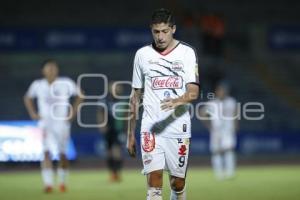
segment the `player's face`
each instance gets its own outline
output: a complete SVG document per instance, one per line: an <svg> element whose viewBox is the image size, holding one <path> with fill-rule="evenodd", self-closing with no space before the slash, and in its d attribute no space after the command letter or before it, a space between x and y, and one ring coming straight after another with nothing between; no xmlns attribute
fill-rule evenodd
<svg viewBox="0 0 300 200"><path fill-rule="evenodd" d="M224 87L220 86L219 85L216 89L216 96L221 99L224 99L227 95L227 91Z"/></svg>
<svg viewBox="0 0 300 200"><path fill-rule="evenodd" d="M43 74L46 79L50 81L51 81L55 80L58 75L58 71L59 72L57 64L53 63L47 63L43 68Z"/></svg>
<svg viewBox="0 0 300 200"><path fill-rule="evenodd" d="M158 24L153 24L151 27L152 34L156 47L161 50L164 50L168 48L173 40L173 34L174 34L176 30L176 26L175 25L171 27L169 24L164 23L160 23Z"/></svg>

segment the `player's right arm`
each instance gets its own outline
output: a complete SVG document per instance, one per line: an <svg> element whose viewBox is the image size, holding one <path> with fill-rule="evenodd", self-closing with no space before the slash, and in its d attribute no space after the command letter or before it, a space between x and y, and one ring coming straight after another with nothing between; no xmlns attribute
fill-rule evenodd
<svg viewBox="0 0 300 200"><path fill-rule="evenodd" d="M30 86L28 90L24 96L23 101L24 99L24 104L32 120L39 120L40 118L39 114L38 113L34 104L34 98L38 97L37 96L36 92L38 83L36 82L38 81L34 81Z"/></svg>
<svg viewBox="0 0 300 200"><path fill-rule="evenodd" d="M132 91L129 102L128 124L127 131L127 148L128 152L131 157L135 157L136 155L136 142L135 137L136 121L139 110L139 106L142 94L142 89L133 88Z"/></svg>
<svg viewBox="0 0 300 200"><path fill-rule="evenodd" d="M40 118L40 116L38 114L34 105L34 103L33 99L25 95L24 98L24 103L27 110L32 120L39 120Z"/></svg>
<svg viewBox="0 0 300 200"><path fill-rule="evenodd" d="M129 110L127 118L128 119L127 132L127 148L128 152L131 157L135 157L136 155L136 142L135 137L136 121L139 110L139 106L142 95L142 91L144 79L144 76L142 70L141 60L141 56L140 51L137 51L137 52L134 59L133 67L132 86L132 90L129 101Z"/></svg>

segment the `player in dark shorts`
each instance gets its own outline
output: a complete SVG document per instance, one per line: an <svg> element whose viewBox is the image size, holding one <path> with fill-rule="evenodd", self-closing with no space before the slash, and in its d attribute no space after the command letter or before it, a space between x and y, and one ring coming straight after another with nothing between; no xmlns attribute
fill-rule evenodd
<svg viewBox="0 0 300 200"><path fill-rule="evenodd" d="M107 120L106 125L99 128L104 137L106 145L107 164L110 174L110 182L117 182L121 181L121 171L123 162L122 157L122 135L124 138L124 122L125 122L122 118L123 112L117 112L116 109L122 109L126 102L122 103L116 96L121 94L123 90L122 86L118 84L114 86L113 81L109 85L109 91L108 95L106 99L99 101L105 104L107 108L106 114L103 109L99 109L97 115L98 120L99 124Z"/></svg>

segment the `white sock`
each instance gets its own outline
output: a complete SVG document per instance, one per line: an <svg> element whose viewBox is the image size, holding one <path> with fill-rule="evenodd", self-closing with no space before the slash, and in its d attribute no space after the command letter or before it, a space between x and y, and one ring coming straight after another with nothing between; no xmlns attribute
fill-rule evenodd
<svg viewBox="0 0 300 200"><path fill-rule="evenodd" d="M53 186L53 169L49 168L42 168L41 172L42 174L42 178L45 186Z"/></svg>
<svg viewBox="0 0 300 200"><path fill-rule="evenodd" d="M215 153L217 154L213 154L212 157L212 165L214 173L217 179L223 179L224 175L223 176L223 171L222 156L220 153Z"/></svg>
<svg viewBox="0 0 300 200"><path fill-rule="evenodd" d="M57 170L58 182L60 184L65 184L68 173L68 170L62 168L58 168Z"/></svg>
<svg viewBox="0 0 300 200"><path fill-rule="evenodd" d="M171 191L170 200L186 200L186 196L185 187L183 190L178 192L171 189Z"/></svg>
<svg viewBox="0 0 300 200"><path fill-rule="evenodd" d="M147 200L162 200L162 188L149 187L147 193Z"/></svg>
<svg viewBox="0 0 300 200"><path fill-rule="evenodd" d="M224 155L225 163L225 174L227 178L230 178L234 176L235 170L235 156L234 152L230 150L231 151L226 151Z"/></svg>

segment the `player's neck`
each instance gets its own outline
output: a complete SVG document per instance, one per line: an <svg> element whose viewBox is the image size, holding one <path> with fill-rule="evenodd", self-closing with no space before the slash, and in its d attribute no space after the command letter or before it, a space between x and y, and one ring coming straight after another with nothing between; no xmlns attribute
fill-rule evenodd
<svg viewBox="0 0 300 200"><path fill-rule="evenodd" d="M177 39L172 39L172 40L169 45L164 51L165 52L167 52L175 48L177 45L179 41L175 40Z"/></svg>
<svg viewBox="0 0 300 200"><path fill-rule="evenodd" d="M178 45L179 41L175 39L172 39L172 40L168 46L164 49L161 49L157 48L154 44L154 47L160 54L165 55L172 51L177 45Z"/></svg>
<svg viewBox="0 0 300 200"><path fill-rule="evenodd" d="M46 79L49 84L51 84L56 80L56 76L55 78L51 78L50 80L50 78Z"/></svg>
<svg viewBox="0 0 300 200"><path fill-rule="evenodd" d="M222 101L223 100L227 98L227 96L223 96L221 97L217 97L218 99Z"/></svg>

